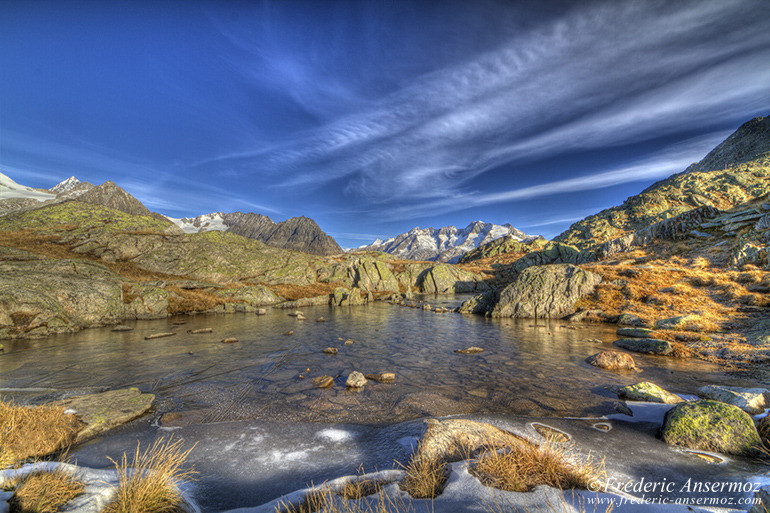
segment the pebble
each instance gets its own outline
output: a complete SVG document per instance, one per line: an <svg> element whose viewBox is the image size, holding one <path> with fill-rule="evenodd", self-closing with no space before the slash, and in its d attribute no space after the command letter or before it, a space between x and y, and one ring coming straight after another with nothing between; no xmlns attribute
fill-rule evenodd
<svg viewBox="0 0 770 513"><path fill-rule="evenodd" d="M475 354L480 353L484 351L484 349L474 346L472 346L465 349L459 349L455 351L456 353L463 354Z"/></svg>
<svg viewBox="0 0 770 513"><path fill-rule="evenodd" d="M164 332L162 333L158 333L152 334L145 336L145 340L168 337L176 335L176 333L172 332Z"/></svg>
<svg viewBox="0 0 770 513"><path fill-rule="evenodd" d="M240 341L236 338L232 337L228 338L226 338L221 341L221 343L226 343L226 344L239 342Z"/></svg>
<svg viewBox="0 0 770 513"><path fill-rule="evenodd" d="M335 355L338 353L338 349L334 347L328 347L324 349L323 350L322 352L326 354Z"/></svg>

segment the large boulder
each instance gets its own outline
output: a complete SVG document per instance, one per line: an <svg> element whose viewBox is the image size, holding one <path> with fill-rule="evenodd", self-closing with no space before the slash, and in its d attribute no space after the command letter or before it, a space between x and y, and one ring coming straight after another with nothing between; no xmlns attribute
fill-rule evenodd
<svg viewBox="0 0 770 513"><path fill-rule="evenodd" d="M512 446L531 445L524 438L486 423L463 419L428 419L426 422L427 428L422 438L414 458L415 460L422 459L429 461L458 461L466 458L475 451L482 449L511 447Z"/></svg>
<svg viewBox="0 0 770 513"><path fill-rule="evenodd" d="M737 407L716 401L708 400L702 400L694 402L686 402L675 407L666 414L660 436L666 443L694 449L711 451L742 456L756 455L761 449L760 438L751 416Z"/></svg>
<svg viewBox="0 0 770 513"><path fill-rule="evenodd" d="M121 278L102 265L90 261L41 259L25 261L0 261L0 338L31 337L41 337L56 333L73 332L86 327L115 324L123 317L124 304Z"/></svg>
<svg viewBox="0 0 770 513"><path fill-rule="evenodd" d="M746 388L717 385L708 385L698 389L698 393L702 398L723 402L740 408L750 414L759 414L764 412L766 408L770 406L770 391L764 388Z"/></svg>
<svg viewBox="0 0 770 513"><path fill-rule="evenodd" d="M492 317L541 318L559 318L576 312L575 304L581 298L593 292L595 288L603 279L597 274L583 270L573 264L557 264L553 265L528 267L516 279L501 292L499 300L492 311Z"/></svg>

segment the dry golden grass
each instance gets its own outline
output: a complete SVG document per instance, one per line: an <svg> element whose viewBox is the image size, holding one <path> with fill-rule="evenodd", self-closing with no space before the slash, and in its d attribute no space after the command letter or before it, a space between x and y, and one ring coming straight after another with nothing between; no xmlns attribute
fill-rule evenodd
<svg viewBox="0 0 770 513"><path fill-rule="evenodd" d="M359 478L348 482L340 489L336 491L336 494L346 499L357 499L379 493L384 483L375 479L365 478Z"/></svg>
<svg viewBox="0 0 770 513"><path fill-rule="evenodd" d="M150 281L176 279L191 279L186 276L180 276L148 271L140 268L130 261L116 262L107 262L93 255L73 252L68 245L57 243L57 237L43 234L33 230L21 230L17 231L0 231L0 245L19 249L45 257L60 259L72 259L96 261L105 266L122 277L132 281Z"/></svg>
<svg viewBox="0 0 770 513"><path fill-rule="evenodd" d="M36 472L29 474L17 482L11 484L14 489L13 495L9 502L11 513L54 513L59 511L62 506L84 492L85 486L72 473L65 471L60 467L50 472Z"/></svg>
<svg viewBox="0 0 770 513"><path fill-rule="evenodd" d="M419 458L415 457L404 467L405 475L399 484L400 488L411 496L418 499L433 498L437 496L442 492L448 477L448 466L443 460L432 458ZM417 455L420 452L418 448Z"/></svg>
<svg viewBox="0 0 770 513"><path fill-rule="evenodd" d="M363 502L348 502L348 498L343 497L337 492L328 487L321 487L310 492L300 504L296 505L281 501L275 509L275 513L408 513L412 513L416 511L412 504L397 497L394 498L379 490L374 500Z"/></svg>
<svg viewBox="0 0 770 513"><path fill-rule="evenodd" d="M81 426L80 421L73 415L64 414L64 407L51 405L31 406L20 406L11 401L0 401L0 468L11 466L30 458L37 458L47 456L65 450L74 440Z"/></svg>
<svg viewBox="0 0 770 513"><path fill-rule="evenodd" d="M520 492L529 491L540 485L546 485L562 489L583 489L596 491L606 474L603 463L595 463L589 458L578 462L569 460L563 446L548 440L539 446L517 445L501 450L491 450L481 454L468 470L485 485L507 491Z"/></svg>
<svg viewBox="0 0 770 513"><path fill-rule="evenodd" d="M337 283L316 283L302 286L291 284L263 284L275 293L284 298L291 301L300 299L332 294L334 289L344 285Z"/></svg>
<svg viewBox="0 0 770 513"><path fill-rule="evenodd" d="M219 305L228 303L227 299L216 294L202 290L190 290L184 289L174 286L166 286L166 290L172 293L168 299L168 311L169 315L173 315L185 313L202 312L213 308Z"/></svg>
<svg viewBox="0 0 770 513"><path fill-rule="evenodd" d="M138 444L131 462L125 453L119 462L113 461L118 472L119 484L115 496L102 513L186 513L184 500L178 488L180 483L193 477L194 471L182 468L184 463L192 448L185 451L182 446L182 440L159 439L143 451Z"/></svg>

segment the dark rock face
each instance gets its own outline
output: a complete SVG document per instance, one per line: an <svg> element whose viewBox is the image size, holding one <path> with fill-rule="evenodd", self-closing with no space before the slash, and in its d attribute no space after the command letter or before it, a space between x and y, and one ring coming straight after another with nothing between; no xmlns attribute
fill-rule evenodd
<svg viewBox="0 0 770 513"><path fill-rule="evenodd" d="M77 197L77 201L105 206L117 210L134 215L156 216L137 199L111 181L108 181L100 185L91 189Z"/></svg>
<svg viewBox="0 0 770 513"><path fill-rule="evenodd" d="M268 245L305 252L313 254L327 255L344 253L342 249L333 238L323 232L314 220L302 216L292 218L274 225L274 228L256 238Z"/></svg>
<svg viewBox="0 0 770 513"><path fill-rule="evenodd" d="M699 162L690 166L684 171L654 184L639 194L628 198L622 205L610 208L588 217L574 224L553 240L575 245L582 249L597 249L599 245L653 224L700 207L710 207L721 210L726 210L760 197L770 192L770 117L751 119ZM652 236L679 234L684 227L663 224L655 228L659 233L647 233ZM713 215L713 211L705 211L701 214Z"/></svg>

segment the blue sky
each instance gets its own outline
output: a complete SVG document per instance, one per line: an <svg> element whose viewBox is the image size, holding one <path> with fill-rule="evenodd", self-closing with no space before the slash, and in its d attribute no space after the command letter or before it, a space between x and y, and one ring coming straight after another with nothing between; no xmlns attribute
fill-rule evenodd
<svg viewBox="0 0 770 513"><path fill-rule="evenodd" d="M0 170L22 184L47 188L71 175L96 184L112 179L157 212L177 217L220 211L254 211L280 220L297 215L310 216L347 248L422 226L465 225L476 219L511 224L527 232L555 236L578 219L614 204L698 160L746 120L770 111L770 2L729 0L593 2L399 1L154 2L14 1L0 2Z"/></svg>

